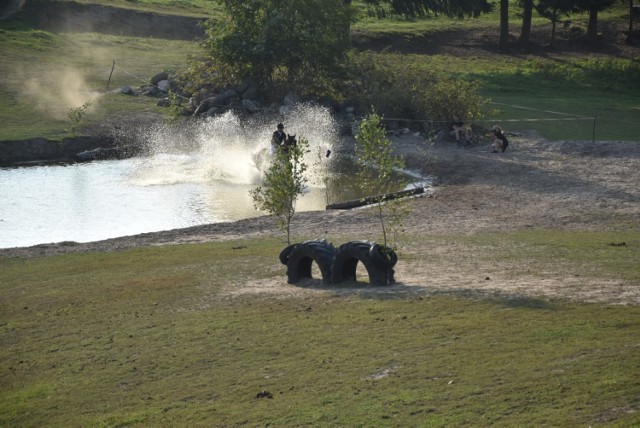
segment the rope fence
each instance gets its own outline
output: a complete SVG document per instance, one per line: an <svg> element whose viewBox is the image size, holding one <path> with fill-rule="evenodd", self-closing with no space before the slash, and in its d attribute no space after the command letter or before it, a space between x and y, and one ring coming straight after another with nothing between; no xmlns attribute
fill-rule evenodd
<svg viewBox="0 0 640 428"><path fill-rule="evenodd" d="M500 118L480 119L468 122L467 125L475 132L489 131L495 125L499 125L504 131L516 134L529 131L533 131L541 133L552 131L570 136L573 139L590 139L595 143L597 118L550 110L546 110L523 106L492 102L492 104L503 106L512 109L521 109L548 115L554 115L563 117L513 118ZM415 119L387 117L381 119L391 127L406 127L412 129L419 127L428 134L442 130L448 131L452 121L424 119ZM531 125L537 123L541 125L532 129ZM524 126L516 126L520 123Z"/></svg>

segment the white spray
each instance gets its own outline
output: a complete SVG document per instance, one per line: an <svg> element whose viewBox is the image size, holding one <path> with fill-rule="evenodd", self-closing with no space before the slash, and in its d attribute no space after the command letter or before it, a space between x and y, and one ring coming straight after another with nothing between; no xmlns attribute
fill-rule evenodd
<svg viewBox="0 0 640 428"><path fill-rule="evenodd" d="M285 124L285 133L308 140L310 152L306 155L304 160L308 167L309 186L322 187L322 178L331 159L324 156L327 150L332 150L338 141L338 125L327 108L305 104L300 104L283 118L265 119L242 119L232 112L198 121L182 127L164 125L148 131L145 136L152 156L140 160L132 179L137 185L161 185L183 183L193 183L224 182L232 184L248 185L259 184L261 175L253 160L253 155L262 149L269 147L272 134L280 120Z"/></svg>

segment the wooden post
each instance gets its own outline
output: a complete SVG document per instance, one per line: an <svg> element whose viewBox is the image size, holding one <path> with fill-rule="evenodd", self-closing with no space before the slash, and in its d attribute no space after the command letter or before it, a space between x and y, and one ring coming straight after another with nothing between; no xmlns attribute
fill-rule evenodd
<svg viewBox="0 0 640 428"><path fill-rule="evenodd" d="M115 60L113 60L112 68L110 73L108 81L106 86L106 90L109 90L109 86L113 71L114 71L115 65Z"/></svg>

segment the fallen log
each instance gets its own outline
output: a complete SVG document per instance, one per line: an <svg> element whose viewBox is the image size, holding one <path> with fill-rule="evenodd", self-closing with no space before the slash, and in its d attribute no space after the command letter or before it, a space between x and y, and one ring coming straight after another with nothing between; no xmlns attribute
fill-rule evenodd
<svg viewBox="0 0 640 428"><path fill-rule="evenodd" d="M326 210L335 209L350 209L360 207L377 203L379 201L387 201L420 194L424 193L424 187L416 187L418 188L409 189L396 192L388 193L384 195L370 196L354 200L330 204L326 206Z"/></svg>

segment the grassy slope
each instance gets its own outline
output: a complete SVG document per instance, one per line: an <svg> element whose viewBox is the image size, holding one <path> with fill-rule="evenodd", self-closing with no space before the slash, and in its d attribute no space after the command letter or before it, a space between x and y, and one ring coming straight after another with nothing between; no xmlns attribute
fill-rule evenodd
<svg viewBox="0 0 640 428"><path fill-rule="evenodd" d="M236 426L240 424L290 426L400 426L519 425L584 426L607 422L629 427L640 422L640 367L637 360L640 308L503 297L427 294L428 290L381 295L362 288L343 293L320 288L304 297L256 293L263 281L280 279L280 290L297 288L285 284L283 267L274 256L283 245L273 240L246 241L149 248L106 254L79 254L27 260L0 260L0 309L4 316L0 325L0 426ZM454 238L479 253L478 264L490 264L496 258L525 257L542 272L560 263L564 272L577 272L604 281L623 280L638 284L638 253L626 248L594 250L605 242L626 240L630 246L640 243L639 233L556 233L544 235L529 233ZM446 265L456 262L453 253L438 262ZM272 393L273 399L255 397L262 390ZM249 280L254 292L242 294ZM453 237L430 237L448 242Z"/></svg>
<svg viewBox="0 0 640 428"><path fill-rule="evenodd" d="M3 124L0 139L30 138L39 136L62 137L70 124L67 115L70 109L78 107L88 101L92 103L92 109L87 116L87 123L98 121L109 115L130 111L150 110L161 111L155 105L156 99L141 97L127 97L116 92L124 85L136 87L146 84L153 75L165 70L177 69L185 66L188 54L197 54L198 46L192 42L150 39L92 34L52 34L47 32L18 27L0 34L0 73L3 77L0 86L0 120ZM113 60L116 67L109 81Z"/></svg>
<svg viewBox="0 0 640 428"><path fill-rule="evenodd" d="M73 1L77 3L92 4L97 4L147 12L181 15L199 17L207 17L216 16L220 13L221 8L218 2L210 0L57 0L60 1Z"/></svg>

